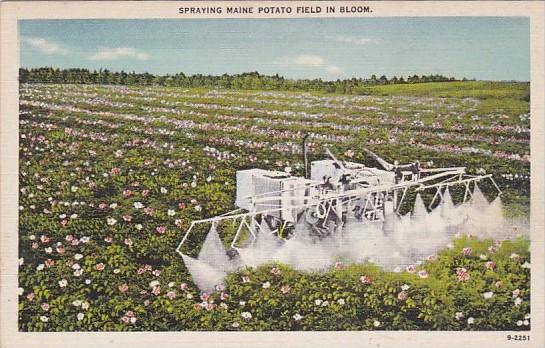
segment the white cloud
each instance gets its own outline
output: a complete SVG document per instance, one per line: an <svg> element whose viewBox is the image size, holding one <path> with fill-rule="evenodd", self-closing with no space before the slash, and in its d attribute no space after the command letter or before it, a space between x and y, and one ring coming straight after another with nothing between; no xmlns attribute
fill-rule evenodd
<svg viewBox="0 0 545 348"><path fill-rule="evenodd" d="M341 36L336 36L332 39L338 42L356 45L375 44L379 43L380 41L379 39L366 37Z"/></svg>
<svg viewBox="0 0 545 348"><path fill-rule="evenodd" d="M324 64L324 60L323 58L319 56L309 55L300 55L294 59L294 64L301 65L317 67L323 66Z"/></svg>
<svg viewBox="0 0 545 348"><path fill-rule="evenodd" d="M126 58L132 59L143 60L149 60L149 55L142 51L129 47L118 47L116 48L100 47L98 51L89 58L91 60L114 60Z"/></svg>
<svg viewBox="0 0 545 348"><path fill-rule="evenodd" d="M59 44L42 37L22 37L20 41L24 42L37 49L41 52L45 54L59 54L64 55L68 53L68 50L63 47Z"/></svg>
<svg viewBox="0 0 545 348"><path fill-rule="evenodd" d="M339 74L342 70L340 68L334 65L327 63L323 57L315 55L300 55L292 59L289 59L285 62L289 65L295 65L311 67L319 68L323 69L330 74L335 75Z"/></svg>

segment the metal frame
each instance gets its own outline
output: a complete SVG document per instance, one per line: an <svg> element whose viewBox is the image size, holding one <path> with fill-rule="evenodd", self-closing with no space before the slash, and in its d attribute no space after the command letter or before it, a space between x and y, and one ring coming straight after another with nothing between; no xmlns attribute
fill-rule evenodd
<svg viewBox="0 0 545 348"><path fill-rule="evenodd" d="M485 179L489 179L498 191L498 195L502 192L490 174L479 176L465 174L465 167L453 167L449 168L441 168L423 169L418 173L411 173L411 180L404 180L404 174L400 183L372 186L359 185L356 189L344 190L340 189L328 191L322 191L317 189L321 184L314 182L309 182L303 186L293 188L285 190L269 192L251 197L253 211L241 212L241 208L215 217L192 221L176 250L182 256L181 249L195 225L209 223L216 224L221 221L231 220L235 223L241 219L230 247L235 248L245 225L252 236L252 243L257 237L257 229L262 228L256 221L257 217L271 216L276 213L288 210L295 210L318 209L318 206L328 205L323 224L323 228L332 210L340 220L345 206L350 207L355 200L365 200L359 213L364 214L369 206L374 211L375 221L382 221L383 217L376 218L380 210L370 198L379 194L383 195L385 200L391 194L394 199L394 213L398 213L409 189L414 187L416 192L435 188L436 192L429 206L431 208L438 196L443 199L443 190L456 185L465 185L464 201L473 195L470 188L472 182L475 188L476 183ZM298 203L287 207L277 207L269 202L281 200L280 193L292 191L306 190L303 196L289 198ZM312 188L317 193L313 196L308 195ZM269 206L269 208L258 210L257 207ZM401 198L397 200L398 192L402 192ZM283 228L287 226L287 221L283 221ZM254 232L253 223L258 226ZM250 224L245 220L250 218ZM275 233L278 229L270 232ZM416 174L416 181L413 179Z"/></svg>

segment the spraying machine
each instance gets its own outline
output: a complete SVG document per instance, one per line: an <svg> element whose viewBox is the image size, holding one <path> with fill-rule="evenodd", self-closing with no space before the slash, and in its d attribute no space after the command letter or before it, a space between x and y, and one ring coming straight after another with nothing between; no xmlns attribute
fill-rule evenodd
<svg viewBox="0 0 545 348"><path fill-rule="evenodd" d="M409 190L416 192L431 191L433 196L429 204L429 209L440 204L446 198L450 199L449 188L458 187L464 189L463 202L469 201L477 188L477 183L484 180L489 180L501 195L501 191L490 175L468 175L464 167L434 168L422 168L418 161L408 164L390 163L369 150L363 149L381 166L378 168L368 167L364 164L339 160L330 150L326 149L327 158L311 162L309 167L307 156L307 135L303 141L304 169L305 175L301 177L284 172L256 168L236 171L236 197L235 204L238 209L216 217L192 221L177 249L187 263L190 258L182 250L189 236L196 226L205 224L210 226L210 233L215 235L213 242L206 241L203 249L210 248L211 243L218 249L225 250L229 260L236 256L241 249L252 245L261 233L279 240L287 240L299 233L303 233L315 239L320 240L336 234L342 234L347 221L361 221L379 224L386 233L392 225L400 216L400 209L403 203L407 199ZM228 222L237 228L228 250L223 249L216 228Z"/></svg>

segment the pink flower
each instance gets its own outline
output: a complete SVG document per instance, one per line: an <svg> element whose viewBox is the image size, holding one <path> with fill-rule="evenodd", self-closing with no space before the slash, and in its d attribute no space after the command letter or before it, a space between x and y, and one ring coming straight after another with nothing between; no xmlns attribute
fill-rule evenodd
<svg viewBox="0 0 545 348"><path fill-rule="evenodd" d="M157 233L162 234L166 232L166 227L164 226L158 226L156 229Z"/></svg>
<svg viewBox="0 0 545 348"><path fill-rule="evenodd" d="M469 280L470 277L468 271L464 268L458 268L456 273L457 275L457 280L460 282L464 282L468 280Z"/></svg>
<svg viewBox="0 0 545 348"><path fill-rule="evenodd" d="M132 246L133 243L131 239L129 238L125 238L124 240L124 244L128 246Z"/></svg>
<svg viewBox="0 0 545 348"><path fill-rule="evenodd" d="M242 282L245 283L249 283L250 281L250 280L249 276L243 276L242 278Z"/></svg>
<svg viewBox="0 0 545 348"><path fill-rule="evenodd" d="M63 227L67 225L68 221L65 219L63 220L61 220L60 223Z"/></svg>
<svg viewBox="0 0 545 348"><path fill-rule="evenodd" d="M436 259L436 255L430 255L426 257L426 260L431 261L435 260Z"/></svg>
<svg viewBox="0 0 545 348"><path fill-rule="evenodd" d="M472 251L472 248L468 247L464 247L462 250L462 254L465 256L467 256L471 255Z"/></svg>
<svg viewBox="0 0 545 348"><path fill-rule="evenodd" d="M111 169L111 174L116 175L121 173L121 169L117 167L115 167Z"/></svg>
<svg viewBox="0 0 545 348"><path fill-rule="evenodd" d="M408 297L408 293L406 291L402 291L398 293L397 298L401 301L403 301L407 299Z"/></svg>
<svg viewBox="0 0 545 348"><path fill-rule="evenodd" d="M47 311L49 310L50 306L48 303L42 303L41 306L42 310Z"/></svg>
<svg viewBox="0 0 545 348"><path fill-rule="evenodd" d="M147 263L144 267L145 270L148 271L152 271L152 266L148 264Z"/></svg>
<svg viewBox="0 0 545 348"><path fill-rule="evenodd" d="M503 285L501 281L497 281L495 284L496 289L497 288L501 288Z"/></svg>
<svg viewBox="0 0 545 348"><path fill-rule="evenodd" d="M132 220L132 216L130 215L126 215L122 216L122 219L126 222L130 222Z"/></svg>
<svg viewBox="0 0 545 348"><path fill-rule="evenodd" d="M285 294L289 293L291 289L289 285L287 284L283 285L280 289L280 291L284 294Z"/></svg>
<svg viewBox="0 0 545 348"><path fill-rule="evenodd" d="M65 247L61 245L57 247L56 250L59 254L63 254L65 251Z"/></svg>
<svg viewBox="0 0 545 348"><path fill-rule="evenodd" d="M143 303L145 307L146 306L149 306L150 302L147 298Z"/></svg>
<svg viewBox="0 0 545 348"><path fill-rule="evenodd" d="M35 294L33 293L29 293L26 297L29 302L32 302L35 297Z"/></svg>
<svg viewBox="0 0 545 348"><path fill-rule="evenodd" d="M95 269L99 271L101 271L105 269L105 265L103 263L99 263L95 265Z"/></svg>
<svg viewBox="0 0 545 348"><path fill-rule="evenodd" d="M106 203L100 203L99 205L99 209L106 209L108 206L108 204Z"/></svg>
<svg viewBox="0 0 545 348"><path fill-rule="evenodd" d="M414 265L410 265L406 267L406 272L411 273L415 273L416 271L416 269Z"/></svg>
<svg viewBox="0 0 545 348"><path fill-rule="evenodd" d="M129 289L128 285L125 283L124 283L118 287L119 291L123 293L127 292Z"/></svg>
<svg viewBox="0 0 545 348"><path fill-rule="evenodd" d="M33 248L31 249L35 249L39 248L39 243L35 242L33 242L31 246Z"/></svg>
<svg viewBox="0 0 545 348"><path fill-rule="evenodd" d="M145 215L146 214L152 216L154 215L155 211L155 209L150 207L148 207L144 208Z"/></svg>
<svg viewBox="0 0 545 348"><path fill-rule="evenodd" d="M365 275L364 275L360 277L360 282L363 284L370 284L372 283L372 279L369 277Z"/></svg>
<svg viewBox="0 0 545 348"><path fill-rule="evenodd" d="M80 244L80 243L79 239L74 239L71 241L71 245L74 246L76 246Z"/></svg>
<svg viewBox="0 0 545 348"><path fill-rule="evenodd" d="M161 274L162 273L161 270L157 269L155 270L153 270L152 273L154 276L159 277Z"/></svg>
<svg viewBox="0 0 545 348"><path fill-rule="evenodd" d="M50 239L48 236L44 235L43 234L40 238L40 241L43 243L47 243L51 240Z"/></svg>
<svg viewBox="0 0 545 348"><path fill-rule="evenodd" d="M188 289L188 285L187 283L183 283L180 285L180 289L182 290L186 290Z"/></svg>
<svg viewBox="0 0 545 348"><path fill-rule="evenodd" d="M50 267L52 267L55 263L55 261L51 259L47 259L44 263L45 263L45 266L49 268Z"/></svg>
<svg viewBox="0 0 545 348"><path fill-rule="evenodd" d="M281 274L281 270L277 267L273 267L270 272L275 276L279 276Z"/></svg>
<svg viewBox="0 0 545 348"><path fill-rule="evenodd" d="M146 189L142 191L142 195L143 197L147 197L149 195L150 191Z"/></svg>
<svg viewBox="0 0 545 348"><path fill-rule="evenodd" d="M428 274L426 270L421 270L418 272L418 276L421 278L424 278L422 279L428 278Z"/></svg>
<svg viewBox="0 0 545 348"><path fill-rule="evenodd" d="M178 204L178 208L181 209L185 209L186 207L185 203L182 202Z"/></svg>
<svg viewBox="0 0 545 348"><path fill-rule="evenodd" d="M214 309L215 305L210 303L207 303L205 307L207 311L210 311Z"/></svg>
<svg viewBox="0 0 545 348"><path fill-rule="evenodd" d="M176 294L174 291L168 291L170 292L166 292L168 293L166 294L169 299L171 300L175 298Z"/></svg>
<svg viewBox="0 0 545 348"><path fill-rule="evenodd" d="M496 247L492 246L489 246L488 249L489 252L493 254L496 253L497 250Z"/></svg>
<svg viewBox="0 0 545 348"><path fill-rule="evenodd" d="M489 262L486 262L486 268L489 270L494 270L496 266L495 262L491 261L487 261Z"/></svg>
<svg viewBox="0 0 545 348"><path fill-rule="evenodd" d="M105 237L104 241L108 243L111 243L113 240L112 236L108 235L110 236Z"/></svg>
<svg viewBox="0 0 545 348"><path fill-rule="evenodd" d="M221 300L224 301L228 299L229 295L227 293L223 292L221 292L220 297Z"/></svg>
<svg viewBox="0 0 545 348"><path fill-rule="evenodd" d="M206 301L204 302L208 301L208 300L210 296L208 293L204 292L200 297L202 301Z"/></svg>
<svg viewBox="0 0 545 348"><path fill-rule="evenodd" d="M158 296L160 293L160 286L158 286L160 285L156 286L152 289L151 293L156 296Z"/></svg>
<svg viewBox="0 0 545 348"><path fill-rule="evenodd" d="M123 196L127 198L131 196L132 195L132 191L130 190L124 190L123 192Z"/></svg>
<svg viewBox="0 0 545 348"><path fill-rule="evenodd" d="M66 235L65 240L69 242L70 242L72 241L74 237L73 236L69 234L70 235Z"/></svg>
<svg viewBox="0 0 545 348"><path fill-rule="evenodd" d="M141 267L140 266L137 270L137 274L141 274L145 273L145 269Z"/></svg>
<svg viewBox="0 0 545 348"><path fill-rule="evenodd" d="M334 268L338 270L343 268L343 263L341 262L336 262L334 266Z"/></svg>
<svg viewBox="0 0 545 348"><path fill-rule="evenodd" d="M520 290L518 289L516 289L512 291L512 297L515 298L519 297L520 293Z"/></svg>

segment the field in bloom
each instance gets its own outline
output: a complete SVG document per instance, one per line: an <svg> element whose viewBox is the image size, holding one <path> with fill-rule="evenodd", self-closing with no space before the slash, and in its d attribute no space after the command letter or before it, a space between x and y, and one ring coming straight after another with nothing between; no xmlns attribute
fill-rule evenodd
<svg viewBox="0 0 545 348"><path fill-rule="evenodd" d="M86 85L22 84L20 89L19 300L19 326L22 331L178 330L365 330L429 329L452 330L523 330L529 328L529 257L527 240L504 242L466 238L455 241L452 247L401 273L386 273L370 265L337 265L324 274L307 274L274 264L230 274L225 286L213 294L203 294L194 286L175 248L190 220L219 215L234 208L235 170L254 167L284 170L286 166L301 176L301 140L305 133L311 133L310 159L324 158L322 149L327 145L342 158L369 163L362 150L363 145L387 158L406 162L420 159L424 166L467 166L469 173L491 173L505 193L502 197L509 214L524 215L529 211L530 126L527 84L459 82L369 88L368 95L353 96L287 92L218 90Z"/></svg>

